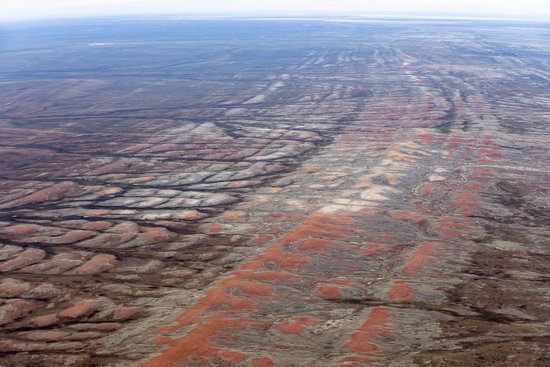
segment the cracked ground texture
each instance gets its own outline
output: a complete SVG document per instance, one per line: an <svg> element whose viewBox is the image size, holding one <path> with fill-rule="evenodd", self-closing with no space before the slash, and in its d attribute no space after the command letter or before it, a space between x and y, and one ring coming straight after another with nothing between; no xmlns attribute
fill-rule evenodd
<svg viewBox="0 0 550 367"><path fill-rule="evenodd" d="M550 340L550 239L550 30L545 24L480 22L375 22L363 23L308 21L96 21L0 29L0 366L112 366L116 367L247 366L257 367L324 366L457 366L549 366Z"/></svg>

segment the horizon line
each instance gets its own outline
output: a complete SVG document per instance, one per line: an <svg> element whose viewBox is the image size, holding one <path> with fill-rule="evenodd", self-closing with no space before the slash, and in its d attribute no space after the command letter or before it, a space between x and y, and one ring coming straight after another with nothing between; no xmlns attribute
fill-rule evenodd
<svg viewBox="0 0 550 367"><path fill-rule="evenodd" d="M430 13L409 11L403 12L388 12L368 14L352 14L348 12L337 13L331 12L255 12L229 12L217 13L191 12L174 14L162 13L151 14L147 13L125 14L95 15L75 15L43 17L34 17L14 19L0 19L0 24L11 24L81 20L104 19L137 20L210 20L216 19L223 20L269 20L273 21L282 20L295 20L344 21L379 20L454 21L493 21L550 23L550 17L507 17L496 14L479 14L465 13L456 15L448 13L438 12Z"/></svg>

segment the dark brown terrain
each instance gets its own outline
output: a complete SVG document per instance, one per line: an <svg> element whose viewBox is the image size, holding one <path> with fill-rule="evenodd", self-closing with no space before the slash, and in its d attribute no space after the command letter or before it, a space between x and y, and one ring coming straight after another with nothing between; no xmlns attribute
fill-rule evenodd
<svg viewBox="0 0 550 367"><path fill-rule="evenodd" d="M535 367L550 366L550 25L539 23L420 21L327 22L319 21L140 21L94 20L36 25L14 25L0 28L0 367L116 366L121 367L231 366L276 367L305 366Z"/></svg>

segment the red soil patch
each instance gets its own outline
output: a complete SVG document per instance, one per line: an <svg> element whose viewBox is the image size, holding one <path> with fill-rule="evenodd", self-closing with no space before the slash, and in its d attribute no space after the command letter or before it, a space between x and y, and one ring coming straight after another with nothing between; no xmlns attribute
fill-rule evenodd
<svg viewBox="0 0 550 367"><path fill-rule="evenodd" d="M63 318L69 318L74 319L83 317L97 310L101 302L102 301L96 300L84 300L69 308L59 313L59 316Z"/></svg>
<svg viewBox="0 0 550 367"><path fill-rule="evenodd" d="M320 171L322 167L318 164L314 164L312 165L307 166L304 168L304 172L309 173L314 173Z"/></svg>
<svg viewBox="0 0 550 367"><path fill-rule="evenodd" d="M221 349L211 346L210 339L221 332L230 328L237 329L245 328L251 325L252 321L247 319L226 319L224 313L210 314L199 326L189 332L181 338L174 341L167 341L164 337L162 342L166 341L170 345L161 354L144 363L140 364L141 367L178 367L184 365L191 360L199 362L206 366L211 361L221 359L229 363L239 363L247 359L245 354L234 351Z"/></svg>
<svg viewBox="0 0 550 367"><path fill-rule="evenodd" d="M74 270L73 271L74 274L82 275L95 274L108 270L114 267L116 263L116 257L112 255L108 254L98 254L91 259L87 262Z"/></svg>
<svg viewBox="0 0 550 367"><path fill-rule="evenodd" d="M164 228L157 227L159 228L146 228L143 233L139 235L140 238L148 243L156 243L168 241L172 240L177 236Z"/></svg>
<svg viewBox="0 0 550 367"><path fill-rule="evenodd" d="M205 230L210 233L216 233L221 232L222 228L222 227L220 224L216 223L210 223L205 225Z"/></svg>
<svg viewBox="0 0 550 367"><path fill-rule="evenodd" d="M353 187L356 188L365 188L372 184L370 177L362 177L362 178L355 179Z"/></svg>
<svg viewBox="0 0 550 367"><path fill-rule="evenodd" d="M276 326L275 330L285 334L294 334L298 335L302 333L305 326L313 324L314 320L312 318L305 316L296 316Z"/></svg>
<svg viewBox="0 0 550 367"><path fill-rule="evenodd" d="M353 223L353 219L349 216L332 214L316 214L307 220L301 225L297 227L292 231L283 237L279 242L284 245L299 241L310 237L332 239L347 239L352 231L349 227L345 226Z"/></svg>
<svg viewBox="0 0 550 367"><path fill-rule="evenodd" d="M430 183L424 183L420 185L419 184L418 191L421 196L430 196L432 195L434 191L436 186L434 184Z"/></svg>
<svg viewBox="0 0 550 367"><path fill-rule="evenodd" d="M255 367L273 367L274 365L270 358L257 358L253 360L252 361L252 366Z"/></svg>
<svg viewBox="0 0 550 367"><path fill-rule="evenodd" d="M41 341L48 341L48 342L61 340L61 339L70 335L71 334L67 332L57 331L33 331L25 334L25 338L26 338L30 340Z"/></svg>
<svg viewBox="0 0 550 367"><path fill-rule="evenodd" d="M144 309L140 307L119 307L114 311L112 319L118 321L123 321L136 318L137 317L141 315L144 311Z"/></svg>
<svg viewBox="0 0 550 367"><path fill-rule="evenodd" d="M245 311L243 310L250 311L256 311L257 309L256 305L252 301L238 298L228 298L226 301L226 305L231 309Z"/></svg>
<svg viewBox="0 0 550 367"><path fill-rule="evenodd" d="M492 170L488 168L480 167L476 167L471 170L470 178L480 181L485 181L489 180L492 176Z"/></svg>
<svg viewBox="0 0 550 367"><path fill-rule="evenodd" d="M15 225L2 230L6 235L13 236L17 237L18 236L30 234L37 232L40 228L39 226L30 224L22 224L18 225Z"/></svg>
<svg viewBox="0 0 550 367"><path fill-rule="evenodd" d="M103 216L109 213L107 210L95 209L90 209L85 211L86 215L89 216L95 217L98 216Z"/></svg>
<svg viewBox="0 0 550 367"><path fill-rule="evenodd" d="M449 178L447 181L447 184L445 185L447 190L446 191L447 194L449 190L448 191L449 186L458 186L462 184L463 182L462 180L458 180L453 178Z"/></svg>
<svg viewBox="0 0 550 367"><path fill-rule="evenodd" d="M247 213L242 211L228 211L223 214L223 218L228 221L234 221L243 218L247 215Z"/></svg>
<svg viewBox="0 0 550 367"><path fill-rule="evenodd" d="M118 330L121 326L121 324L112 322L108 322L110 323L102 323L94 324L94 325L93 329L96 330L100 331L104 331L108 332L109 331L113 331Z"/></svg>
<svg viewBox="0 0 550 367"><path fill-rule="evenodd" d="M260 255L250 262L244 263L240 266L240 270L260 270L265 269L265 263L268 262L276 266L281 270L296 270L299 265L307 264L309 261L307 257L302 255L289 253L290 252L285 251L283 247L279 245L267 249Z"/></svg>
<svg viewBox="0 0 550 367"><path fill-rule="evenodd" d="M273 236L264 234L263 235L259 235L250 241L252 245L262 245L273 239Z"/></svg>
<svg viewBox="0 0 550 367"><path fill-rule="evenodd" d="M79 186L74 183L66 181L51 186L45 189L40 190L34 193L17 200L17 205L23 205L47 201L58 200L62 199L66 197L74 194L79 191Z"/></svg>
<svg viewBox="0 0 550 367"><path fill-rule="evenodd" d="M449 239L461 237L465 231L469 229L470 227L466 221L462 218L446 217L442 217L436 220L436 225L432 227L432 231L438 234L445 239Z"/></svg>
<svg viewBox="0 0 550 367"><path fill-rule="evenodd" d="M47 314L49 315L44 315L35 317L29 320L29 325L40 328L43 327L49 326L58 322L58 316L55 314Z"/></svg>
<svg viewBox="0 0 550 367"><path fill-rule="evenodd" d="M413 296L411 288L409 286L408 282L401 280L396 280L390 288L388 295L391 301L404 302L409 302L413 300Z"/></svg>
<svg viewBox="0 0 550 367"><path fill-rule="evenodd" d="M362 251L363 255L368 257L375 256L379 255L383 253L387 250L388 246L384 244L380 243L370 243L366 249Z"/></svg>
<svg viewBox="0 0 550 367"><path fill-rule="evenodd" d="M232 182L231 185L234 188L241 188L249 186L251 184L247 181L234 181L236 182Z"/></svg>
<svg viewBox="0 0 550 367"><path fill-rule="evenodd" d="M429 134L421 134L417 136L417 138L420 143L424 145L429 145L433 144L433 136Z"/></svg>
<svg viewBox="0 0 550 367"><path fill-rule="evenodd" d="M5 325L14 321L24 316L34 310L40 305L33 301L26 300L20 299L14 299L12 300L7 300L4 304L0 306L0 326Z"/></svg>
<svg viewBox="0 0 550 367"><path fill-rule="evenodd" d="M366 355L376 353L374 354L379 354L383 352L383 348L375 343L376 338L384 334L385 330L384 331L385 325L390 321L389 311L378 307L371 310L366 320L359 330L354 333L351 337L344 345L344 347L360 354Z"/></svg>
<svg viewBox="0 0 550 367"><path fill-rule="evenodd" d="M30 288L29 284L0 284L0 297L3 298L13 298L17 297Z"/></svg>
<svg viewBox="0 0 550 367"><path fill-rule="evenodd" d="M342 296L340 289L336 287L332 286L318 286L316 289L317 293L323 297L328 298L341 298Z"/></svg>
<svg viewBox="0 0 550 367"><path fill-rule="evenodd" d="M503 157L503 154L495 150L487 148L478 148L478 150L479 154L488 157L497 159Z"/></svg>
<svg viewBox="0 0 550 367"><path fill-rule="evenodd" d="M497 144L495 144L492 136L488 135L487 135L483 138L482 142L484 145L489 146L494 146Z"/></svg>
<svg viewBox="0 0 550 367"><path fill-rule="evenodd" d="M417 212L400 210L396 210L391 212L391 216L393 219L407 221L419 225L426 223L429 217L426 215L421 214Z"/></svg>
<svg viewBox="0 0 550 367"><path fill-rule="evenodd" d="M446 146L449 148L456 148L460 146L463 140L462 136L453 136L450 141L448 145Z"/></svg>
<svg viewBox="0 0 550 367"><path fill-rule="evenodd" d="M329 235L323 236L324 232L314 226L302 225L286 235L279 241L285 244L290 244L305 239L309 237L316 237L333 238L338 237L337 232L327 233Z"/></svg>
<svg viewBox="0 0 550 367"><path fill-rule="evenodd" d="M455 195L454 199L453 204L456 209L456 212L464 215L468 215L472 214L475 210L479 208L479 204L475 200L472 192L463 192Z"/></svg>
<svg viewBox="0 0 550 367"><path fill-rule="evenodd" d="M328 282L340 285L352 285L354 282L352 280L343 278L332 278L334 279L329 279Z"/></svg>
<svg viewBox="0 0 550 367"><path fill-rule="evenodd" d="M406 275L412 275L425 265L429 260L431 256L438 246L434 243L424 242L419 245L409 256L405 263L402 273Z"/></svg>
<svg viewBox="0 0 550 367"><path fill-rule="evenodd" d="M273 296L272 288L268 285L260 283L256 283L250 282L248 283L242 284L239 288L242 292L243 293L250 296L255 296L264 297Z"/></svg>
<svg viewBox="0 0 550 367"><path fill-rule="evenodd" d="M282 232L282 229L280 228L274 228L276 227L269 229L267 232L267 233L272 235L276 235Z"/></svg>
<svg viewBox="0 0 550 367"><path fill-rule="evenodd" d="M472 182L471 183L467 183L464 187L465 187L465 189L472 191L476 191L480 189L481 187L482 186L478 183Z"/></svg>
<svg viewBox="0 0 550 367"><path fill-rule="evenodd" d="M296 248L297 250L302 251L322 252L325 248L326 247L333 243L332 242L324 240L318 239L309 239L307 240L306 240L300 245Z"/></svg>
<svg viewBox="0 0 550 367"><path fill-rule="evenodd" d="M94 232L82 230L72 230L61 236L55 238L55 242L62 244L68 244L77 242L94 236Z"/></svg>
<svg viewBox="0 0 550 367"><path fill-rule="evenodd" d="M0 266L0 271L5 272L19 269L26 266L34 264L39 262L45 258L46 254L43 250L39 249L29 249L20 253L14 258L10 260L3 262Z"/></svg>
<svg viewBox="0 0 550 367"><path fill-rule="evenodd" d="M532 258L533 257L526 252L524 251L515 251L511 253L512 257L524 259L528 260Z"/></svg>

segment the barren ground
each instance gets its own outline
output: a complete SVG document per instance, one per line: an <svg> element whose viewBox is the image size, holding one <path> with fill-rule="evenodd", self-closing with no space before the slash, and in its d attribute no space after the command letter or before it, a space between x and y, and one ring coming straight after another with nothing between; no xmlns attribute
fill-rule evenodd
<svg viewBox="0 0 550 367"><path fill-rule="evenodd" d="M401 22L337 23L314 21L96 21L0 29L0 366L109 366L118 367L243 366L262 367L321 366L521 367L550 365L550 28L545 24L480 22Z"/></svg>

